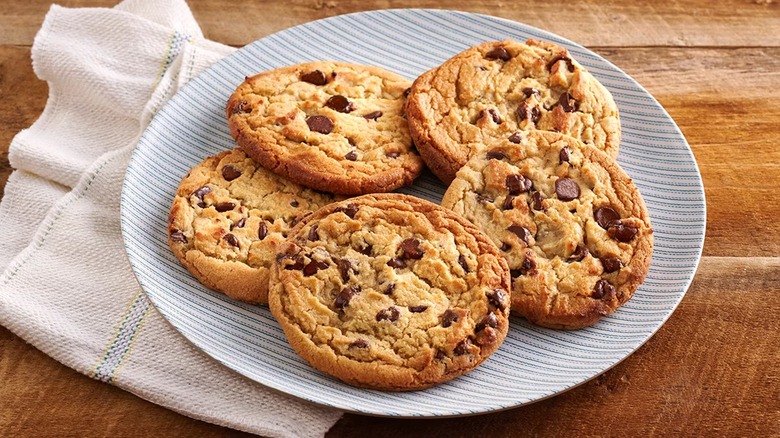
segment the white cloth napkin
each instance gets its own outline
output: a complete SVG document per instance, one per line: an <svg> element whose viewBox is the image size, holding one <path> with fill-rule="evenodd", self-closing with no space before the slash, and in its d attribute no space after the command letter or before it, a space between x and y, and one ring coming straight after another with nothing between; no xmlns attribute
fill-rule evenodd
<svg viewBox="0 0 780 438"><path fill-rule="evenodd" d="M9 158L16 171L9 177L0 209L0 323L45 353L73 369L191 417L245 431L273 437L320 437L342 416L340 411L319 407L276 393L231 371L197 350L158 314L139 287L127 260L120 231L119 202L125 169L139 135L163 103L196 74L234 49L205 39L184 0L127 0L112 9L52 7L35 39L31 54L36 75L49 83L49 100L39 121L13 138Z"/></svg>

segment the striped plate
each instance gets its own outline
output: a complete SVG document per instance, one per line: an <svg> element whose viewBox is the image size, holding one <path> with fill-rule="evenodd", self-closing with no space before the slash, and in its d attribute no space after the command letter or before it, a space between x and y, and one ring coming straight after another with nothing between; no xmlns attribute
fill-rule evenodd
<svg viewBox="0 0 780 438"><path fill-rule="evenodd" d="M304 399L353 412L385 416L419 417L468 415L505 409L547 398L585 382L620 362L645 342L666 321L685 294L699 262L705 231L705 199L697 165L681 132L659 103L629 76L594 53L561 37L515 22L487 16L452 11L409 9L357 13L320 20L278 32L244 47L195 78L158 113L139 142L127 171L122 200L122 224L128 255L140 283L159 311L190 341L229 368L267 386ZM388 393L349 387L314 370L294 353L267 308L244 305L203 288L178 262L166 246L166 217L179 181L189 169L206 157L234 147L223 116L227 98L246 75L294 63L326 59L377 65L412 79L460 51L480 42L510 38L524 41L529 38L550 40L563 46L610 89L619 107L624 135L618 161L634 180L645 198L655 230L655 250L649 275L634 297L616 313L593 326L573 332L540 329L515 318L503 346L479 368L452 381L427 390L407 393ZM428 174L406 192L438 202L445 188Z"/></svg>

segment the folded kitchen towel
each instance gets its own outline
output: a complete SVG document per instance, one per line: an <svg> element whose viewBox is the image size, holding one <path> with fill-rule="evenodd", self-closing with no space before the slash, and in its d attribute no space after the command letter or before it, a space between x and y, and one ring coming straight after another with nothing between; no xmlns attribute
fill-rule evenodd
<svg viewBox="0 0 780 438"><path fill-rule="evenodd" d="M122 388L141 397L191 417L245 431L273 437L320 437L342 416L340 411L323 408L274 392L223 367L191 345L159 315L137 283L126 256L120 230L119 203L125 170L139 136L159 108L182 86L210 64L232 52L232 48L206 40L184 0L127 0L112 9L94 8L69 9L52 5L32 48L33 67L37 76L49 84L49 98L41 118L14 138L8 155L15 170L7 182L0 211L0 323L45 353L77 371Z"/></svg>

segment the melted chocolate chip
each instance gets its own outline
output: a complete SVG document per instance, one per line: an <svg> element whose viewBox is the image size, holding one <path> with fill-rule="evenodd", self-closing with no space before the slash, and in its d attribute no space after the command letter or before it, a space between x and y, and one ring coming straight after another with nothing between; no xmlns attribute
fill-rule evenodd
<svg viewBox="0 0 780 438"><path fill-rule="evenodd" d="M525 275L530 273L533 274L536 267L536 263L533 259L533 253L529 251L525 253L525 258L521 264L520 269L524 276Z"/></svg>
<svg viewBox="0 0 780 438"><path fill-rule="evenodd" d="M510 274L511 278L516 278L522 275L522 271L519 269L510 269Z"/></svg>
<svg viewBox="0 0 780 438"><path fill-rule="evenodd" d="M349 161L356 161L357 159L357 154L355 150L351 151L344 156L345 159Z"/></svg>
<svg viewBox="0 0 780 438"><path fill-rule="evenodd" d="M615 294L615 287L610 283L607 280L601 279L596 282L591 296L596 299L600 299Z"/></svg>
<svg viewBox="0 0 780 438"><path fill-rule="evenodd" d="M406 89L405 89L403 93L403 97L408 97L411 92L411 87Z"/></svg>
<svg viewBox="0 0 780 438"><path fill-rule="evenodd" d="M590 254L589 250L583 244L579 244L575 249L567 260L567 262L577 262L581 261Z"/></svg>
<svg viewBox="0 0 780 438"><path fill-rule="evenodd" d="M518 144L522 142L522 134L519 130L509 136L508 139L511 143Z"/></svg>
<svg viewBox="0 0 780 438"><path fill-rule="evenodd" d="M538 99L541 95L540 91L538 89L531 87L526 87L521 90L525 96L526 98L530 98L532 95L536 95Z"/></svg>
<svg viewBox="0 0 780 438"><path fill-rule="evenodd" d="M510 174L506 177L505 184L507 189L511 195L518 195L528 191L534 186L531 180L523 175Z"/></svg>
<svg viewBox="0 0 780 438"><path fill-rule="evenodd" d="M453 323L458 321L459 317L457 313L450 309L447 309L441 316L441 323L442 327L450 327Z"/></svg>
<svg viewBox="0 0 780 438"><path fill-rule="evenodd" d="M502 311L506 309L507 303L507 292L502 288L496 288L491 291L486 293L489 303L498 309Z"/></svg>
<svg viewBox="0 0 780 438"><path fill-rule="evenodd" d="M468 353L468 349L471 345L471 341L467 338L457 344L453 351L454 355L463 355Z"/></svg>
<svg viewBox="0 0 780 438"><path fill-rule="evenodd" d="M416 239L405 239L400 246L402 253L400 257L404 259L421 259L424 253L422 249L419 247L420 241Z"/></svg>
<svg viewBox="0 0 780 438"><path fill-rule="evenodd" d="M308 126L311 131L316 132L323 134L329 134L332 130L334 125L330 118L326 116L318 115L313 116L306 117L306 122Z"/></svg>
<svg viewBox="0 0 780 438"><path fill-rule="evenodd" d="M485 58L489 60L498 60L507 61L512 58L511 54L503 47L496 47L491 50L485 54Z"/></svg>
<svg viewBox="0 0 780 438"><path fill-rule="evenodd" d="M222 202L214 205L214 209L215 208L217 212L224 212L233 210L235 208L235 204L232 202Z"/></svg>
<svg viewBox="0 0 780 438"><path fill-rule="evenodd" d="M349 113L355 109L354 104L350 101L344 96L340 95L336 95L331 97L327 100L325 105L329 108L342 113Z"/></svg>
<svg viewBox="0 0 780 438"><path fill-rule="evenodd" d="M303 257L299 255L295 259L293 264L287 265L283 268L286 270L300 270L304 269L304 261ZM277 257L278 264L281 264L281 261L285 258L292 259L292 256L287 255L287 256L281 254L281 258Z"/></svg>
<svg viewBox="0 0 780 438"><path fill-rule="evenodd" d="M352 265L350 261L346 259L339 259L337 262L337 266L343 283L347 283L349 279L349 275L352 270Z"/></svg>
<svg viewBox="0 0 780 438"><path fill-rule="evenodd" d="M559 157L560 163L567 162L569 162L570 158L570 150L568 147L564 147L560 150L559 155Z"/></svg>
<svg viewBox="0 0 780 438"><path fill-rule="evenodd" d="M240 247L239 242L235 235L228 233L223 237L226 242L230 245L234 247Z"/></svg>
<svg viewBox="0 0 780 438"><path fill-rule="evenodd" d="M390 283L385 290L384 294L385 293L387 295L392 295L395 289L396 285L395 283Z"/></svg>
<svg viewBox="0 0 780 438"><path fill-rule="evenodd" d="M513 248L512 247L509 243L503 242L502 241L502 245L500 249L500 250L506 252Z"/></svg>
<svg viewBox="0 0 780 438"><path fill-rule="evenodd" d="M204 200L204 196L209 193L211 192L211 188L207 186L203 186L193 192L191 196L194 196L201 201L198 204L199 207L203 208L207 207Z"/></svg>
<svg viewBox="0 0 780 438"><path fill-rule="evenodd" d="M495 328L498 326L498 318L492 312L483 318L475 327L475 332L479 332L483 330L488 327Z"/></svg>
<svg viewBox="0 0 780 438"><path fill-rule="evenodd" d="M259 240L263 240L267 235L268 233L268 229L267 225L265 221L261 221L259 225L258 232L258 236Z"/></svg>
<svg viewBox="0 0 780 438"><path fill-rule="evenodd" d="M493 201L495 200L487 196L483 195L479 193L476 193L475 196L478 202L487 204L495 202Z"/></svg>
<svg viewBox="0 0 780 438"><path fill-rule="evenodd" d="M366 340L362 339L358 339L349 344L349 348L369 348L369 344Z"/></svg>
<svg viewBox="0 0 780 438"><path fill-rule="evenodd" d="M594 217L596 221L603 229L607 229L611 226L618 224L620 220L619 214L613 209L610 207L607 206L598 208L594 212Z"/></svg>
<svg viewBox="0 0 780 438"><path fill-rule="evenodd" d="M224 166L221 173L223 177L226 181L231 181L241 176L241 171L234 167L235 166L228 165Z"/></svg>
<svg viewBox="0 0 780 438"><path fill-rule="evenodd" d="M319 240L318 227L317 223L311 227L311 228L308 235L308 240L311 241L315 241Z"/></svg>
<svg viewBox="0 0 780 438"><path fill-rule="evenodd" d="M607 230L607 234L614 239L620 242L627 243L634 239L638 232L638 228L620 223L610 226Z"/></svg>
<svg viewBox="0 0 780 438"><path fill-rule="evenodd" d="M327 84L327 77L321 70L315 70L304 74L300 76L300 79L305 82L320 86Z"/></svg>
<svg viewBox="0 0 780 438"><path fill-rule="evenodd" d="M609 273L614 272L619 270L623 267L623 263L619 258L615 257L606 257L601 259L602 265L604 269L604 272Z"/></svg>
<svg viewBox="0 0 780 438"><path fill-rule="evenodd" d="M508 226L507 230L513 233L517 236L524 242L529 245L530 238L532 234L527 228L517 225L513 225L509 227Z"/></svg>
<svg viewBox="0 0 780 438"><path fill-rule="evenodd" d="M458 262L464 271L466 273L470 272L467 262L466 258L462 253L458 258Z"/></svg>
<svg viewBox="0 0 780 438"><path fill-rule="evenodd" d="M243 100L234 105L230 111L230 116L237 114L240 114L247 113L251 112L251 107L249 107L248 102L244 100Z"/></svg>
<svg viewBox="0 0 780 438"><path fill-rule="evenodd" d="M382 111L374 111L364 115L363 117L368 120L376 120L383 115Z"/></svg>
<svg viewBox="0 0 780 438"><path fill-rule="evenodd" d="M290 206L294 207L295 208L299 207L300 204L299 203L297 200L294 200L290 202Z"/></svg>
<svg viewBox="0 0 780 438"><path fill-rule="evenodd" d="M534 210L538 211L542 211L544 209L542 203L543 199L541 193L542 192L536 191L538 192L534 192L531 196L530 203L530 207Z"/></svg>
<svg viewBox="0 0 780 438"><path fill-rule="evenodd" d="M502 208L504 210L509 210L513 208L514 208L514 199L517 198L513 195L507 195L503 203Z"/></svg>
<svg viewBox="0 0 780 438"><path fill-rule="evenodd" d="M343 288L336 298L334 304L337 309L342 309L348 306L350 301L358 292L357 288L350 286Z"/></svg>
<svg viewBox="0 0 780 438"><path fill-rule="evenodd" d="M489 160L491 159L502 160L508 157L501 151L498 150L488 151L485 157Z"/></svg>
<svg viewBox="0 0 780 438"><path fill-rule="evenodd" d="M418 306L409 306L408 308L409 312L414 313L421 313L428 309L429 306L424 305L420 305Z"/></svg>
<svg viewBox="0 0 780 438"><path fill-rule="evenodd" d="M242 218L235 222L236 223L231 224L230 228L231 232L234 228L242 228L244 227L246 222L246 218L242 217Z"/></svg>
<svg viewBox="0 0 780 438"><path fill-rule="evenodd" d="M564 92L559 98L558 103L561 107L563 111L569 113L577 111L579 104L568 92Z"/></svg>
<svg viewBox="0 0 780 438"><path fill-rule="evenodd" d="M328 268L328 263L321 261L316 261L312 260L303 268L303 272L304 276L311 276L317 273L318 270L323 270Z"/></svg>
<svg viewBox="0 0 780 438"><path fill-rule="evenodd" d="M345 207L338 207L334 209L334 213L338 212L342 212L350 218L353 220L358 210L358 206L355 205L350 203Z"/></svg>
<svg viewBox="0 0 780 438"><path fill-rule="evenodd" d="M398 152L389 152L385 155L389 158L395 159L399 157L400 155L400 153Z"/></svg>
<svg viewBox="0 0 780 438"><path fill-rule="evenodd" d="M406 262L397 258L391 258L387 263L387 265L393 268L402 268L406 267Z"/></svg>
<svg viewBox="0 0 780 438"><path fill-rule="evenodd" d="M370 256L372 255L373 245L369 244L365 244L365 246L363 246L357 250L360 253L365 255Z"/></svg>
<svg viewBox="0 0 780 438"><path fill-rule="evenodd" d="M503 123L498 113L495 109L491 108L490 109L482 110L481 114L481 118L487 118L489 117L495 124L499 124Z"/></svg>
<svg viewBox="0 0 780 438"><path fill-rule="evenodd" d="M173 241L183 243L188 243L188 240L182 230L173 230L170 235L170 239Z"/></svg>
<svg viewBox="0 0 780 438"><path fill-rule="evenodd" d="M559 55L552 59L547 65L548 70L552 70L553 66L558 62L562 60L566 62L569 71L572 72L574 71L574 65L572 61L572 59L567 56L563 55Z"/></svg>
<svg viewBox="0 0 780 438"><path fill-rule="evenodd" d="M441 350L437 350L434 357L436 361L442 361L446 358L446 354Z"/></svg>
<svg viewBox="0 0 780 438"><path fill-rule="evenodd" d="M518 123L526 120L530 121L534 123L538 123L541 117L541 112L538 107L529 105L527 101L523 101L518 107L516 111L516 115L518 119Z"/></svg>
<svg viewBox="0 0 780 438"><path fill-rule="evenodd" d="M557 195L560 200L565 201L570 201L579 198L580 194L580 189L577 183L573 180L569 178L561 178L555 181L555 190Z"/></svg>
<svg viewBox="0 0 780 438"><path fill-rule="evenodd" d="M398 320L400 316L400 311L396 307L392 306L382 310L377 313L375 318L377 322L378 321L387 320L391 322L394 322Z"/></svg>

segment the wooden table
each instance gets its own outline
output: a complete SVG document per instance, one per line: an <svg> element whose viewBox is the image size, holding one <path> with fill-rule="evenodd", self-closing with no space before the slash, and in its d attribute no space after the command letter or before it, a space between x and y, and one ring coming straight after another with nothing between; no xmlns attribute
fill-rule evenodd
<svg viewBox="0 0 780 438"><path fill-rule="evenodd" d="M619 365L586 384L551 399L504 412L460 419L404 420L345 415L326 436L330 437L371 436L617 436L780 436L780 227L776 224L780 214L780 2L775 0L675 1L660 2L617 0L600 2L559 0L518 2L482 0L425 1L291 0L240 3L226 0L190 0L190 6L208 38L238 47L281 29L315 19L365 9L415 7L446 7L506 17L548 30L588 46L630 74L661 102L684 132L699 163L707 196L707 237L699 270L685 298L666 324L643 347ZM36 350L4 328L0 332L0 436L239 436L244 434L193 420L76 373ZM48 94L46 84L34 78L29 48L49 5L49 0L4 0L0 7L0 188L10 175L7 147L14 134L32 123L42 111ZM114 0L61 1L64 6L113 6Z"/></svg>

